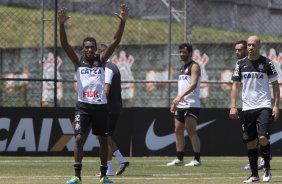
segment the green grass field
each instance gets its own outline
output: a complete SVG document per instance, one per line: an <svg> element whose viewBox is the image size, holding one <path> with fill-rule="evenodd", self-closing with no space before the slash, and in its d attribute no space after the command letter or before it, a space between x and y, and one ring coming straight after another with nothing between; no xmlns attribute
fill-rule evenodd
<svg viewBox="0 0 282 184"><path fill-rule="evenodd" d="M203 166L199 167L195 167L193 168L181 166L175 167L167 167L165 164L175 158L171 157L129 157L130 165L122 176L115 176L110 178L116 183L125 184L129 183L138 184L170 184L195 183L199 184L208 183L240 183L250 175L250 171L240 171L240 167L244 166L247 162L245 157L202 157ZM62 184L73 175L73 161L72 157L10 157L0 156L0 184ZM83 184L88 184L99 183L99 178L94 175L98 172L99 164L99 159L96 157L85 157L83 161L83 171L82 169ZM273 177L270 183L282 183L282 157L274 157L271 163ZM190 161L191 157L185 157L186 162ZM260 176L262 177L263 172L259 171ZM114 159L114 168L116 168L116 163Z"/></svg>

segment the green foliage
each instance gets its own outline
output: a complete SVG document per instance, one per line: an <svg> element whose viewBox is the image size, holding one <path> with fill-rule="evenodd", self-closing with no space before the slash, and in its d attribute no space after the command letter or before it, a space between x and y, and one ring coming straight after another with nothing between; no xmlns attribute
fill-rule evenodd
<svg viewBox="0 0 282 184"><path fill-rule="evenodd" d="M42 17L40 9L33 9L20 7L0 6L0 48L23 47L41 47L42 31ZM67 32L70 44L74 46L80 46L83 38L87 36L94 36L99 43L109 43L116 31L119 21L114 15L87 14L75 12L71 12L68 14L72 17L68 20L67 27ZM168 21L145 20L129 17L121 44L167 44L169 36L169 28ZM243 33L204 27L197 25L193 25L190 38L193 43L233 43L240 39L246 39L251 33ZM54 19L55 15L54 10L45 10L44 17L44 47L50 47L54 46ZM179 43L184 41L184 25L179 23L173 22L172 25L172 43ZM267 35L259 35L264 42L282 42L282 37L274 37Z"/></svg>

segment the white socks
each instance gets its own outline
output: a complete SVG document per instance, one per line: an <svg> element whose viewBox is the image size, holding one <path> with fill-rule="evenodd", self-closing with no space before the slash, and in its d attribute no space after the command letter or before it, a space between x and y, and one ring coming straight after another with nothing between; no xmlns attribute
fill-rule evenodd
<svg viewBox="0 0 282 184"><path fill-rule="evenodd" d="M116 150L113 154L116 158L118 160L118 164L119 163L127 162L127 161L122 155L119 150Z"/></svg>
<svg viewBox="0 0 282 184"><path fill-rule="evenodd" d="M107 175L113 175L110 173L114 173L113 172L112 160L108 160L107 163L108 168L107 173Z"/></svg>

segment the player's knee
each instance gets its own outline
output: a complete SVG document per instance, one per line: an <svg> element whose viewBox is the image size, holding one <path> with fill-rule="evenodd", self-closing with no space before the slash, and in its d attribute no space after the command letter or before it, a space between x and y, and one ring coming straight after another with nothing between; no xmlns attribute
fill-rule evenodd
<svg viewBox="0 0 282 184"><path fill-rule="evenodd" d="M107 136L98 136L98 141L99 139L100 146L105 147L109 146L108 145L108 140Z"/></svg>
<svg viewBox="0 0 282 184"><path fill-rule="evenodd" d="M257 139L250 141L246 143L248 149L253 149L257 148Z"/></svg>
<svg viewBox="0 0 282 184"><path fill-rule="evenodd" d="M76 143L80 145L81 144L83 143L84 136L81 134L77 134L76 136L75 134L75 139Z"/></svg>
<svg viewBox="0 0 282 184"><path fill-rule="evenodd" d="M265 145L269 144L267 143L269 142L267 137L265 136L259 136L259 143L264 146Z"/></svg>
<svg viewBox="0 0 282 184"><path fill-rule="evenodd" d="M179 135L182 135L184 132L185 131L179 128L175 128L175 133Z"/></svg>

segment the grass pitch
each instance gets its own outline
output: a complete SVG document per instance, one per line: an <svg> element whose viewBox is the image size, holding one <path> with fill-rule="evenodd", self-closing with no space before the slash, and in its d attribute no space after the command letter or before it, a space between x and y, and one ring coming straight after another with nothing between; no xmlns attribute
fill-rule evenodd
<svg viewBox="0 0 282 184"><path fill-rule="evenodd" d="M172 184L195 183L199 184L208 183L225 183L240 183L250 175L250 171L240 171L240 167L243 167L247 162L247 157L204 157L203 155L202 160L203 165L200 167L186 167L182 166L172 167L167 167L166 163L174 159L173 157L130 157L126 158L130 161L130 165L122 176L116 176L110 177L114 183L125 184L133 183L134 184ZM10 157L0 156L0 184L62 184L74 174L73 167L73 157ZM99 178L95 176L99 169L99 159L96 157L85 157L83 161L83 171L82 169L83 184L88 184L99 183ZM273 177L270 183L282 183L282 157L273 157L271 164ZM115 159L113 161L114 168L116 169L117 163ZM185 157L186 162L190 161L192 157ZM263 172L259 171L261 179Z"/></svg>

